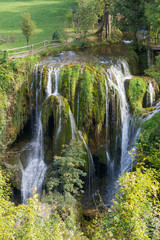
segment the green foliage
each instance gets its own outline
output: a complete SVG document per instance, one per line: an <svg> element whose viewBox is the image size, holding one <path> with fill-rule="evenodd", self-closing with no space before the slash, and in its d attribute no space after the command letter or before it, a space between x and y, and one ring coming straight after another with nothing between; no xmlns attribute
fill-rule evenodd
<svg viewBox="0 0 160 240"><path fill-rule="evenodd" d="M158 37L158 36L160 32L160 21L159 17L160 13L160 7L159 9L160 3L160 1L158 0L154 0L156 1L149 1L149 3L146 3L145 8L145 16L146 16L148 21L150 25L150 35L153 37Z"/></svg>
<svg viewBox="0 0 160 240"><path fill-rule="evenodd" d="M136 77L129 80L128 87L128 96L133 112L138 111L142 109L143 100L145 93L147 89L147 85L145 81L142 78Z"/></svg>
<svg viewBox="0 0 160 240"><path fill-rule="evenodd" d="M8 60L0 64L0 108L1 109L0 116L0 148L3 148L2 143L6 143L8 141L14 141L17 135L23 128L24 124L28 119L30 112L28 103L29 99L29 83L30 85L29 79L31 79L31 73L34 66L37 61L38 57L29 57L19 60L18 59L12 60Z"/></svg>
<svg viewBox="0 0 160 240"><path fill-rule="evenodd" d="M31 17L29 13L24 13L22 17L23 19L21 23L21 28L22 32L24 35L26 39L27 43L27 45L29 44L29 40L33 34L33 33L36 28L36 23L35 25L34 21L31 20Z"/></svg>
<svg viewBox="0 0 160 240"><path fill-rule="evenodd" d="M143 0L139 1L140 0L135 0L133 3L133 0L128 0L126 3L126 0L116 0L115 3L115 12L114 14L120 13L122 17L120 21L123 23L121 25L122 29L120 30L125 31L130 31L134 32L134 34L141 28L145 26L146 22L146 19L144 14L145 12L145 2L147 1Z"/></svg>
<svg viewBox="0 0 160 240"><path fill-rule="evenodd" d="M144 240L149 239L153 239L158 240L160 232L160 203L157 197L158 192L159 188L159 183L155 180L154 176L154 172L150 170L143 170L143 173L139 168L133 173L126 173L124 176L120 177L118 188L119 187L118 195L116 193L116 197L111 208L106 210L106 214L103 215L102 219L97 218L92 226L91 232L91 239L109 239L107 240L114 239L140 239Z"/></svg>
<svg viewBox="0 0 160 240"><path fill-rule="evenodd" d="M94 0L77 0L78 4L77 14L76 15L77 19L76 30L77 34L80 34L80 37L85 38L87 35L90 29L97 23L98 19L97 2Z"/></svg>
<svg viewBox="0 0 160 240"><path fill-rule="evenodd" d="M70 208L66 209L63 208L61 212L62 216L58 213L56 204L52 200L52 204L42 203L38 200L38 196L33 193L33 198L28 199L27 205L21 204L16 206L10 201L9 194L10 187L8 183L7 184L8 180L4 173L0 168L0 239L6 240L10 239L14 240L18 239L31 240L53 240L82 239L86 239L81 231L80 227L77 221L79 219L79 215L78 206L73 208L70 205Z"/></svg>
<svg viewBox="0 0 160 240"><path fill-rule="evenodd" d="M85 164L83 147L82 142L81 142L77 140L71 140L69 144L68 145L64 145L61 154L61 156L55 156L54 158L53 165L55 170L52 172L52 176L49 182L48 183L48 189L51 190L58 186L61 191L62 196L63 195L65 202L73 203L75 197L76 197L81 193L83 192L82 187L83 189L83 182L82 177L86 176L86 174L83 169Z"/></svg>
<svg viewBox="0 0 160 240"><path fill-rule="evenodd" d="M143 164L148 168L152 168L156 170L157 172L157 176L156 176L159 182L160 182L160 127L159 129L160 123L160 113L157 113L150 119L144 122L141 129L141 133L138 142L137 151L138 149L137 160L139 165L143 165Z"/></svg>

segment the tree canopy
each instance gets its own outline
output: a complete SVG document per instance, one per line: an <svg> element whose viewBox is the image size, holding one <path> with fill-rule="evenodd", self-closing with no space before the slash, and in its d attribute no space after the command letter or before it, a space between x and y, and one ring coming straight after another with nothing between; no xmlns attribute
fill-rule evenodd
<svg viewBox="0 0 160 240"><path fill-rule="evenodd" d="M118 14L118 12L121 16L121 25L124 31L130 31L134 32L135 35L137 31L142 28L144 29L146 26L145 7L145 0L134 0L136 1L131 0L125 1L127 0L115 0L115 10L114 14Z"/></svg>

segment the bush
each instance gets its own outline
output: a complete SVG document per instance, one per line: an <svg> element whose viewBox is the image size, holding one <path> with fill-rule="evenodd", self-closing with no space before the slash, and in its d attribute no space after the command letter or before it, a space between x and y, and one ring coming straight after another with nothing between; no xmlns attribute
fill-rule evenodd
<svg viewBox="0 0 160 240"><path fill-rule="evenodd" d="M54 31L56 32L53 32L52 39L53 40L59 41L60 39L60 33L58 31Z"/></svg>

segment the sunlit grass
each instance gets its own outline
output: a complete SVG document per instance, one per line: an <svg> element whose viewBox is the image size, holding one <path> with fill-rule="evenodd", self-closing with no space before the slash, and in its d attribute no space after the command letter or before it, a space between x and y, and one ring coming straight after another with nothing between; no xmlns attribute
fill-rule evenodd
<svg viewBox="0 0 160 240"><path fill-rule="evenodd" d="M23 1L8 0L4 1L0 1L0 39L6 38L12 35L14 42L10 42L4 43L0 45L0 49L6 49L21 46L25 46L26 42L25 37L21 34L20 23L22 20L22 16L24 12L29 12L33 21L35 21L37 28L34 35L30 41L30 45L41 41L46 40L52 39L52 35L54 31L63 31L67 24L66 15L71 12L71 8L74 7L75 2L72 0L27 0Z"/></svg>

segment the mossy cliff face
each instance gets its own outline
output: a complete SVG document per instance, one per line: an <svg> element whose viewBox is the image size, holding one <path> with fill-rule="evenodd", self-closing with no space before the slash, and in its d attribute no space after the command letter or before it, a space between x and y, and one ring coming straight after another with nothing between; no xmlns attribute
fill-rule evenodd
<svg viewBox="0 0 160 240"><path fill-rule="evenodd" d="M71 124L70 125L69 110L69 105L67 100L59 95L52 95L47 99L45 100L43 104L42 117L43 133L44 139L44 144L45 160L47 164L49 164L53 162L53 156L56 155L60 155L62 147L62 146L70 141L72 137Z"/></svg>
<svg viewBox="0 0 160 240"><path fill-rule="evenodd" d="M102 67L98 66L96 67L90 64L84 64L80 66L79 64L72 64L65 66L61 69L59 83L59 91L64 97L68 99L72 111L76 122L77 128L81 130L83 134L89 136L86 140L91 148L93 154L98 155L99 150L101 147L104 148L105 142L105 118L106 106L105 83L105 79L104 70L100 69Z"/></svg>

